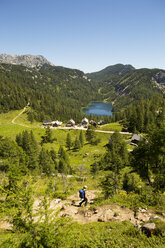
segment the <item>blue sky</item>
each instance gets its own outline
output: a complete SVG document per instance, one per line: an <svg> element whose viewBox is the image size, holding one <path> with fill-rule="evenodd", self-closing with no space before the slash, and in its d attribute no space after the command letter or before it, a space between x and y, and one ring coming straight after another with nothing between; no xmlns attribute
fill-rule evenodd
<svg viewBox="0 0 165 248"><path fill-rule="evenodd" d="M147 67L148 68L160 68L165 69L165 0L0 0L0 8L1 12L0 17L0 53L15 54L23 54L42 55L54 64L72 68L76 68L88 72L98 71L110 65L118 63L131 64L137 68Z"/></svg>

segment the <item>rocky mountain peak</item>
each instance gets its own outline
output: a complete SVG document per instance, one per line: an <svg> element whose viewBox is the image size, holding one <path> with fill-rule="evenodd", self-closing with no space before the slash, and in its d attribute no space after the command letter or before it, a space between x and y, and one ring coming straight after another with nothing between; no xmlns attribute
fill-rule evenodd
<svg viewBox="0 0 165 248"><path fill-rule="evenodd" d="M39 55L12 55L4 54L0 54L0 63L14 64L23 65L27 67L33 68L38 67L40 67L44 65L45 64L54 65L51 63L46 59L43 56Z"/></svg>

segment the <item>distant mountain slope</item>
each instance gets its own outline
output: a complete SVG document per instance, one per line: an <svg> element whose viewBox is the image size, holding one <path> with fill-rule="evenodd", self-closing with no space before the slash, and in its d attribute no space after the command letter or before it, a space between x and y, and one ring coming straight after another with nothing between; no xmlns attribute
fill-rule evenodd
<svg viewBox="0 0 165 248"><path fill-rule="evenodd" d="M105 68L98 77L106 79L102 80L90 80L89 76L78 70L66 68L61 66L53 66L43 58L43 63L36 64L35 68L29 67L34 65L29 62L28 66L20 65L13 65L13 59L10 64L4 63L0 63L0 113L23 108L30 101L31 113L31 117L39 121L46 119L58 119L62 121L66 121L71 118L75 119L75 121L80 121L83 116L81 112L81 108L88 105L92 101L101 101L112 102L115 110L117 111L122 108L127 106L131 103L145 99L150 99L154 96L163 94L165 90L165 71L158 69L143 69L135 70L132 66L119 64L117 65ZM29 55L33 62L34 56Z"/></svg>
<svg viewBox="0 0 165 248"><path fill-rule="evenodd" d="M43 66L45 64L54 65L51 63L46 59L43 56L39 55L36 56L32 55L12 55L4 54L0 54L0 63L14 64L21 65L25 65L23 66L34 68Z"/></svg>
<svg viewBox="0 0 165 248"><path fill-rule="evenodd" d="M90 101L103 100L102 96L98 94L99 83L91 82L82 71L60 67L52 66L48 64L44 64L40 69L28 68L21 65L4 64L0 64L0 112L8 112L9 110L20 109L24 107L29 102L32 110L32 114L35 119L42 122L45 119L58 119L64 121L66 121L71 118L75 119L76 121L80 120L84 116L81 112L81 107L87 106Z"/></svg>
<svg viewBox="0 0 165 248"><path fill-rule="evenodd" d="M113 101L115 109L119 109L119 108L127 106L131 103L140 100L145 99L149 99L154 96L156 95L163 94L165 87L163 87L163 82L165 82L164 77L163 79L164 72L159 69L140 69L138 70L133 70L120 75L113 75L106 79L106 81L104 85L100 90L100 94L104 94L104 97L106 97L107 101Z"/></svg>
<svg viewBox="0 0 165 248"><path fill-rule="evenodd" d="M97 72L89 73L86 74L88 77L94 80L98 80L96 81L102 80L106 80L109 76L116 75L120 75L128 71L135 70L135 68L131 65L116 64L116 65L109 66L102 70Z"/></svg>

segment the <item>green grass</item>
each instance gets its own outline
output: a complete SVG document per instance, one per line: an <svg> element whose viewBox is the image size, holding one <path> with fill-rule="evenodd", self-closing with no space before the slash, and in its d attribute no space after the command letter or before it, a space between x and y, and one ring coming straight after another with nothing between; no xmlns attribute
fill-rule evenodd
<svg viewBox="0 0 165 248"><path fill-rule="evenodd" d="M30 132L31 128L33 130L40 128L40 123L34 122L36 123L31 124L27 119L27 115L28 114L24 113L19 117L16 119L14 124L13 125L12 121L16 115L17 116L22 110L14 110L16 111L11 111L7 113L4 113L0 114L0 135L6 137L10 137L11 139L15 139L16 134L17 134L23 131L24 130L29 130Z"/></svg>
<svg viewBox="0 0 165 248"><path fill-rule="evenodd" d="M54 225L48 225L46 229L41 228L42 233L38 233L37 240L36 238L37 243L40 243L40 236L43 237L42 241L43 243L45 239L45 243L42 247L49 244L50 245L46 247L57 247L76 248L80 248L84 247L89 248L125 248L131 247L138 248L152 248L150 247L159 248L163 248L165 245L165 239L160 236L154 236L148 237L143 233L135 228L131 223L127 222L117 223L113 222L101 223L79 224L75 222L70 222L67 218L63 218L63 220L57 221ZM18 248L19 247L23 247L20 243L31 242L30 234L26 233L18 233L7 232L1 231L0 236L0 242L1 248L12 247ZM31 247L30 243L28 247ZM40 227L38 225L38 230Z"/></svg>
<svg viewBox="0 0 165 248"><path fill-rule="evenodd" d="M97 128L98 130L107 131L117 131L121 132L122 130L122 126L118 123L110 123L108 124L107 124L100 126Z"/></svg>
<svg viewBox="0 0 165 248"><path fill-rule="evenodd" d="M31 124L27 119L27 113L24 113L16 119L15 124L12 123L12 119L19 114L22 110L18 110L20 111L11 111L7 113L4 114L0 114L0 135L6 137L8 137L14 140L17 134L22 132L24 130L28 130L28 131L32 130L37 141L39 145L41 141L41 136L45 134L45 129L41 127L41 123L39 123L35 122ZM95 146L95 145L88 144L85 140L84 146L79 150L74 150L73 148L69 151L65 148L70 158L70 163L73 168L77 168L79 165L83 165L87 168L89 169L91 164L101 155L103 155L105 151L106 151L105 146L107 143L110 136L110 134L98 133L97 132L97 137L101 140L99 144ZM53 137L56 140L52 143L50 143L44 144L44 147L49 150L52 148L57 152L58 152L60 146L61 146L65 147L67 134L70 133L73 144L77 135L78 138L81 130L72 130L52 129ZM85 129L83 132L85 138Z"/></svg>

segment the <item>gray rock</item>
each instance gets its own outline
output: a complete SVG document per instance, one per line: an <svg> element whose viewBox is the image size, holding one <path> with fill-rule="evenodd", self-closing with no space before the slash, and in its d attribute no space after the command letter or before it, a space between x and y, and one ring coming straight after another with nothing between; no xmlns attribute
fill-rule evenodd
<svg viewBox="0 0 165 248"><path fill-rule="evenodd" d="M144 225L143 225L142 230L149 238L153 232L154 234L154 231L156 227L155 223L148 223Z"/></svg>
<svg viewBox="0 0 165 248"><path fill-rule="evenodd" d="M4 54L0 54L0 63L14 64L23 65L30 68L41 67L45 64L54 65L51 63L42 56L40 55L35 56L33 55L12 55Z"/></svg>
<svg viewBox="0 0 165 248"><path fill-rule="evenodd" d="M161 220L161 218L159 216L155 215L156 216L151 216L149 220L152 220L157 219Z"/></svg>
<svg viewBox="0 0 165 248"><path fill-rule="evenodd" d="M145 228L149 230L154 230L156 227L155 223L148 223L144 225L143 224L143 228Z"/></svg>
<svg viewBox="0 0 165 248"><path fill-rule="evenodd" d="M145 213L147 210L148 209L141 209L141 213Z"/></svg>

